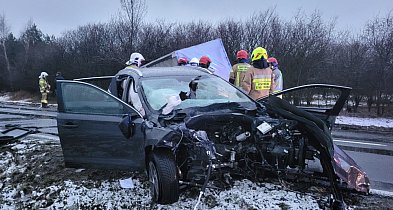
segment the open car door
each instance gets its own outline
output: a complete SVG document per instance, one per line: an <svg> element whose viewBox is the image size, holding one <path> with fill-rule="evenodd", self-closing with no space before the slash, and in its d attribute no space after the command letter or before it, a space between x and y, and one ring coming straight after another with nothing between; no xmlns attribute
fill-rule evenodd
<svg viewBox="0 0 393 210"><path fill-rule="evenodd" d="M360 192L368 193L370 185L369 179L367 175L355 161L347 154L333 143L330 133L336 117L340 112L344 105L349 95L351 88L347 87L323 84L312 84L291 88L273 95L280 96L286 101L300 109L312 114L312 117L305 115L297 110L285 105L285 102L276 98L265 97L257 100L259 102L266 102L268 109L274 109L281 114L296 120L304 125L307 130L307 125L311 125L309 132L315 141L310 141L316 149L319 144L319 150L322 158L321 163L322 165L325 159L325 164L326 173L329 174L334 172L347 186ZM324 128L317 122L320 120L313 120L314 116L320 119L326 124L330 131ZM334 189L338 189L333 176L329 176ZM336 198L342 197L335 191Z"/></svg>
<svg viewBox="0 0 393 210"><path fill-rule="evenodd" d="M331 129L334 124L336 118L339 114L349 96L351 89L350 87L339 86L335 85L323 84L310 84L287 89L272 95L278 96L301 109L313 114L325 122L330 129ZM261 98L256 101L264 100L264 98Z"/></svg>
<svg viewBox="0 0 393 210"><path fill-rule="evenodd" d="M130 106L108 92L94 85L78 81L59 80L57 84L58 109L57 124L66 167L89 168L110 168L131 169L135 170L144 169L145 156L144 153L144 138L141 130L141 126L143 119L140 113ZM129 139L125 138L119 128L119 124L126 116L131 118L133 134Z"/></svg>

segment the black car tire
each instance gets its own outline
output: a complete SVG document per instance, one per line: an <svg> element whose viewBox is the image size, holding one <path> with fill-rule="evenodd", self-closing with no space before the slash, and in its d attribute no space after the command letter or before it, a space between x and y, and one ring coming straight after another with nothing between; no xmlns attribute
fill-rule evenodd
<svg viewBox="0 0 393 210"><path fill-rule="evenodd" d="M170 204L178 201L179 197L179 184L177 176L176 164L173 155L168 151L154 151L150 156L147 168L149 179L150 187L150 191L153 201L160 204Z"/></svg>

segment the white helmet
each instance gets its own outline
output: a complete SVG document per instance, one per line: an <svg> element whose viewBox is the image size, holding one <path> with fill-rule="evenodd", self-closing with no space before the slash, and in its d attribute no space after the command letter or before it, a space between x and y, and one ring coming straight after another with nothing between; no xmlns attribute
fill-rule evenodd
<svg viewBox="0 0 393 210"><path fill-rule="evenodd" d="M191 66L198 66L199 64L199 59L194 57L194 58L191 59L189 63Z"/></svg>
<svg viewBox="0 0 393 210"><path fill-rule="evenodd" d="M41 72L39 78L42 79L47 77L48 75L48 73L46 72Z"/></svg>
<svg viewBox="0 0 393 210"><path fill-rule="evenodd" d="M130 57L129 61L126 62L126 65L131 65L133 64L138 66L139 68L141 65L142 61L144 61L145 60L143 56L139 53L132 53Z"/></svg>

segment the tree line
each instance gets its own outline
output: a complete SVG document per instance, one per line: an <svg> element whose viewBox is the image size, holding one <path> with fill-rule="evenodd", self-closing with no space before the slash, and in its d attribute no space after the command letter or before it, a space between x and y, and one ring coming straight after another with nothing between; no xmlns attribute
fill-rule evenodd
<svg viewBox="0 0 393 210"><path fill-rule="evenodd" d="M289 21L284 21L273 9L257 13L244 20L227 19L215 24L203 21L195 21L187 23L171 23L163 20L152 23L143 21L146 9L143 1L129 0L121 0L123 10L118 16L107 23L87 24L65 32L59 37L50 36L41 31L36 24L30 21L18 39L11 33L5 16L0 14L0 91L13 91L24 90L32 92L38 92L38 76L41 71L49 72L52 85L55 73L60 71L66 79L94 76L112 75L122 68L132 52L140 52L148 60L153 60L176 50L205 42L217 38L221 38L229 58L233 65L236 61L236 52L242 48L250 52L257 46L265 47L268 51L269 56L276 57L284 76L284 88L313 83L327 83L353 87L350 100L352 109L356 112L360 104L367 104L369 108L374 107L378 115L382 115L393 102L393 17L391 13L383 17L376 17L365 25L361 34L352 35L347 32L336 31L334 22L324 21L318 11L308 16L300 12Z"/></svg>

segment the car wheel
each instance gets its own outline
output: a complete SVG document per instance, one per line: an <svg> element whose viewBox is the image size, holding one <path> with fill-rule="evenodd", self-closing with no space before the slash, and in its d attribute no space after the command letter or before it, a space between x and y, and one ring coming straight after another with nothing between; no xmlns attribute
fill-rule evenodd
<svg viewBox="0 0 393 210"><path fill-rule="evenodd" d="M173 156L170 152L164 151L160 151L156 152L153 152L149 159L148 166L148 174L150 185L150 191L153 201L160 204L170 204L178 201L179 195L179 187L176 168L176 164Z"/></svg>

